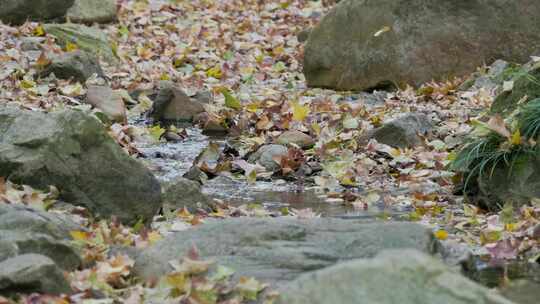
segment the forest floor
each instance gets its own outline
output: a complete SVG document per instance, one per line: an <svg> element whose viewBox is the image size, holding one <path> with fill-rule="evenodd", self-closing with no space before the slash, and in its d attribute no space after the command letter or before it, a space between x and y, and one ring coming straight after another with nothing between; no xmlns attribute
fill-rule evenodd
<svg viewBox="0 0 540 304"><path fill-rule="evenodd" d="M459 91L463 78L443 83L428 83L419 88L407 87L395 92L378 93L383 102L365 102L374 95L352 92L341 92L307 87L302 72L303 44L297 40L298 33L315 25L328 9L313 1L183 1L172 2L123 0L118 15L118 23L104 26L120 64L101 62L112 88L129 92L154 89L161 80L173 81L189 95L207 89L214 94L214 103L207 105L208 119L229 127L229 138L235 140L236 156L217 150L206 154L206 162L199 162L200 169L210 174L231 176L251 184L263 180L286 180L318 192L322 200L331 205L342 205L354 211L376 210L378 219L415 221L431 227L439 240L468 246L474 254L490 261L515 260L537 261L540 257L540 243L530 235L539 221L540 204L515 208L506 205L500 212L488 212L466 202L463 197L454 195L454 173L446 169L462 143L457 135L472 131L475 117L484 115L495 94L485 90ZM73 236L86 248L86 259L99 261L92 267L72 274L82 298L87 297L90 284L111 298L122 299L123 303L138 303L144 286L126 279L133 262L128 258L106 258L103 248L116 244L127 244L143 248L162 238L167 229L178 229L178 221L189 225L203 225L208 218L225 218L239 215L258 216L295 216L301 218L324 216L311 209L299 209L293 206L278 212L246 206L234 206L223 200L221 208L213 213L198 213L181 210L176 213L176 221L165 228L155 225L153 229L129 228L113 222L92 222L79 218L92 232L74 232ZM0 72L0 102L18 103L27 108L51 111L62 107L85 108L78 99L86 93L84 85L73 81L34 79L41 61L56 53L65 52L42 29L40 24L29 22L19 27L0 26L0 62L10 62L20 76L14 77L5 70ZM426 114L437 127L414 148L395 148L372 140L361 145L359 140L365 132L408 112ZM129 101L129 124L114 124L109 127L112 135L127 151L135 156L143 138L158 144L165 128L134 123L150 107L144 94L135 100L124 94ZM293 147L279 161L280 169L273 173L241 159L262 144L271 142L286 130L296 130L309 134L315 143L312 148ZM40 56L9 47L23 37L46 36L47 42ZM48 194L0 183L12 201L29 195L37 201L47 201ZM246 279L240 289L247 293L260 290L263 286L253 279ZM305 164L318 165L322 170L314 176L299 169ZM169 283L178 285L180 278L169 277ZM206 265L201 262L195 266L205 269ZM55 304L68 299L57 297ZM0 296L0 303L8 302Z"/></svg>

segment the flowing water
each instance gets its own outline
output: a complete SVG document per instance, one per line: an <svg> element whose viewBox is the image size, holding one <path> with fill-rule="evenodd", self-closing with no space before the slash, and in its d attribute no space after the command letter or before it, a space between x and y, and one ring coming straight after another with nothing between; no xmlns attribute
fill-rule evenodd
<svg viewBox="0 0 540 304"><path fill-rule="evenodd" d="M220 199L232 205L250 204L254 203L263 205L270 210L278 210L284 207L299 209L311 208L314 212L324 217L338 217L351 219L389 217L399 220L410 211L406 208L396 208L389 210L383 205L367 210L356 210L341 203L329 203L325 195L311 187L284 180L260 181L250 184L245 181L224 176L219 176L206 182L202 189L210 197ZM510 286L502 289L507 296L521 303L540 303L540 264L523 261L499 262L485 261L475 256L465 268L465 274L472 279L490 288L505 286ZM226 142L226 138L220 137L210 137L203 135L200 129L194 128L187 128L188 137L183 142L175 143L163 143L138 147L145 157L145 161L160 181L167 181L183 175L190 169L195 159L211 140L223 146ZM509 284L509 282L518 282L519 284Z"/></svg>

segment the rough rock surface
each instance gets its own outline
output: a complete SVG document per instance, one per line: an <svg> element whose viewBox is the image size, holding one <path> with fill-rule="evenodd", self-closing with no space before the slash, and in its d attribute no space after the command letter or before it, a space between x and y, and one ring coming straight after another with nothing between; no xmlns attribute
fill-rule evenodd
<svg viewBox="0 0 540 304"><path fill-rule="evenodd" d="M117 5L116 1L112 0L75 0L73 5L67 12L66 16L69 21L79 23L105 23L115 21L117 17Z"/></svg>
<svg viewBox="0 0 540 304"><path fill-rule="evenodd" d="M304 71L308 85L341 89L345 90L374 88L392 83L399 85L406 83L416 85L429 81L467 75L483 64L489 64L498 59L523 63L540 50L540 18L540 2L533 0L467 0L445 1L419 0L346 0L336 5L311 32L305 47Z"/></svg>
<svg viewBox="0 0 540 304"><path fill-rule="evenodd" d="M201 192L201 183L182 177L177 177L163 186L163 202L164 206L173 210L185 207L189 210L194 210L200 207L204 208L209 206L212 202L212 200Z"/></svg>
<svg viewBox="0 0 540 304"><path fill-rule="evenodd" d="M426 135L433 127L429 119L425 114L417 113L410 113L397 118L384 124L380 127L374 130L370 136L380 142L391 146L403 148L406 147L414 147L421 143L420 135Z"/></svg>
<svg viewBox="0 0 540 304"><path fill-rule="evenodd" d="M429 253L433 247L433 237L427 229L414 223L383 223L325 218L303 220L288 218L242 218L210 222L186 231L174 233L141 253L136 259L135 272L145 278L155 277L170 271L169 261L181 259L193 246L197 247L202 258L215 258L218 263L236 270L239 275L253 276L263 281L279 283L294 279L301 273L326 267L340 261L373 256L383 249L396 248L415 248Z"/></svg>
<svg viewBox="0 0 540 304"><path fill-rule="evenodd" d="M305 303L318 304L335 303L346 304L367 303L390 304L430 304L434 303L457 304L511 304L512 302L490 290L452 271L439 261L424 253L412 249L407 250L388 250L371 259L362 259L341 263L328 268L303 275L293 282L286 285L280 292L279 304L301 304Z"/></svg>
<svg viewBox="0 0 540 304"><path fill-rule="evenodd" d="M490 171L489 175L482 178L478 178L479 196L480 202L484 207L496 210L506 202L512 202L516 204L527 204L531 199L540 197L540 153L536 152L532 153L524 153L513 159L511 169L501 165Z"/></svg>
<svg viewBox="0 0 540 304"><path fill-rule="evenodd" d="M78 50L73 52L67 52L51 58L51 62L40 74L41 77L45 77L52 73L59 79L68 79L72 78L76 81L83 83L94 74L98 76L103 76L104 74L99 63L99 61L95 56L83 51Z"/></svg>
<svg viewBox="0 0 540 304"><path fill-rule="evenodd" d="M518 103L521 102L523 103L540 97L540 63L533 64L529 63L511 73L509 83L511 83L511 89L501 92L495 99L491 107L491 112L495 113L499 113L504 115L509 114L516 109Z"/></svg>
<svg viewBox="0 0 540 304"><path fill-rule="evenodd" d="M132 223L141 218L149 220L161 206L160 200L161 192L159 183L146 167L126 154L110 136L97 119L81 111L67 110L45 114L44 113L20 110L12 107L0 107L0 176L4 176L16 183L26 184L43 189L53 185L59 189L61 198L68 203L85 206L96 216L108 217L115 215L122 221Z"/></svg>
<svg viewBox="0 0 540 304"><path fill-rule="evenodd" d="M102 111L107 117L113 121L118 122L125 122L127 118L126 115L126 108L123 100L121 96L117 93L107 86L93 85L89 85L87 89L87 93L85 102Z"/></svg>
<svg viewBox="0 0 540 304"><path fill-rule="evenodd" d="M302 148L308 148L314 145L316 143L315 142L312 137L302 132L295 130L284 131L276 140L276 143L281 145L285 145L294 144Z"/></svg>
<svg viewBox="0 0 540 304"><path fill-rule="evenodd" d="M176 87L171 83L162 83L152 107L149 115L154 121L169 122L167 121L184 122L191 122L199 114L205 112L203 104L191 98L180 89Z"/></svg>
<svg viewBox="0 0 540 304"><path fill-rule="evenodd" d="M25 293L39 292L49 294L54 294L67 293L71 291L69 284L65 278L61 269L59 269L51 259L43 255L31 254L26 254L8 259L0 263L0 294Z"/></svg>
<svg viewBox="0 0 540 304"><path fill-rule="evenodd" d="M63 17L67 11L73 4L75 0L2 0L0 3L0 20L5 23L18 25L23 23L28 20L41 21L46 21Z"/></svg>
<svg viewBox="0 0 540 304"><path fill-rule="evenodd" d="M0 204L0 261L19 255L32 253L44 255L52 259L63 269L75 269L82 263L78 252L69 242L71 239L69 232L73 230L80 230L82 228L61 215L38 210L22 205L16 205Z"/></svg>
<svg viewBox="0 0 540 304"><path fill-rule="evenodd" d="M73 43L80 49L90 53L96 56L101 57L109 62L116 62L117 58L112 49L106 34L98 28L85 26L80 24L44 24L43 27L47 33L55 37L57 41L61 46L65 46L68 42Z"/></svg>
<svg viewBox="0 0 540 304"><path fill-rule="evenodd" d="M257 162L268 170L273 171L280 169L280 165L273 158L277 156L288 155L288 148L282 145L271 144L269 145L265 145L259 148L255 153L250 156L249 161L255 163L253 162Z"/></svg>

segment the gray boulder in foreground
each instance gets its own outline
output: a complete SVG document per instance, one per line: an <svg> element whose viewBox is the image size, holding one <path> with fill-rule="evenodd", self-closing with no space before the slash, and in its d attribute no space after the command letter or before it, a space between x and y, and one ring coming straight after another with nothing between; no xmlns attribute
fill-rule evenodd
<svg viewBox="0 0 540 304"><path fill-rule="evenodd" d="M41 189L47 189L51 184L60 190L60 198L69 203L86 207L97 217L106 217L114 216L126 223L134 223L140 219L150 220L161 206L161 192L159 183L147 168L124 152L121 148L109 135L101 123L94 117L81 111L69 110L47 113L22 110L12 107L0 107L0 175L18 184L25 184Z"/></svg>
<svg viewBox="0 0 540 304"><path fill-rule="evenodd" d="M513 303L493 291L478 284L451 270L441 262L426 254L415 250L391 250L385 251L371 259L362 259L341 263L331 267L302 275L296 280L284 286L280 291L279 304L323 304L330 303L349 304L366 303L389 304L431 304L435 303L456 304L509 304Z"/></svg>
<svg viewBox="0 0 540 304"><path fill-rule="evenodd" d="M373 222L327 218L306 219L282 218L245 218L231 219L209 222L186 231L173 233L144 251L136 257L135 274L145 279L158 277L172 270L168 261L182 259L194 245L198 249L202 259L215 259L217 263L234 269L238 275L252 276L264 282L279 284L292 280L302 273L330 266L340 261L373 257L383 249L400 248L414 248L427 252L431 252L434 244L434 240L430 231L421 225L410 223Z"/></svg>
<svg viewBox="0 0 540 304"><path fill-rule="evenodd" d="M446 1L424 0L345 0L335 6L311 32L305 46L304 73L309 86L348 90L373 88L390 83L418 85L433 79L438 80L467 75L483 64L489 64L499 59L515 62L525 62L540 50L540 2L536 0L462 0Z"/></svg>
<svg viewBox="0 0 540 304"><path fill-rule="evenodd" d="M65 216L44 211L37 210L20 204L10 204L0 203L0 262L6 259L25 254L38 254L46 256L54 261L61 269L71 270L75 269L81 265L81 260L78 249L74 248L70 242L71 240L70 231L79 230L84 229Z"/></svg>
<svg viewBox="0 0 540 304"><path fill-rule="evenodd" d="M8 259L0 263L0 294L5 295L19 293L28 293L37 292L49 294L56 294L67 293L71 291L69 284L65 278L61 269L59 269L51 259L45 256L36 254L26 254Z"/></svg>

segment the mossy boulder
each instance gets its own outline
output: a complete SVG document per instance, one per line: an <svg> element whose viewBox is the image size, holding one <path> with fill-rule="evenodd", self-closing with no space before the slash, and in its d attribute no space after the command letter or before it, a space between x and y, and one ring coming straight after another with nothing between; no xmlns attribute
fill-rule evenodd
<svg viewBox="0 0 540 304"><path fill-rule="evenodd" d="M305 46L304 73L309 86L324 87L346 90L361 90L386 86L391 83L418 85L434 79L440 80L467 75L483 64L492 64L497 58L512 62L523 63L540 50L540 18L540 2L533 0L514 1L510 0L466 0L444 1L422 0L345 0L336 5L311 32Z"/></svg>
<svg viewBox="0 0 540 304"><path fill-rule="evenodd" d="M518 205L527 203L534 198L540 198L540 152L531 151L529 152L523 152L511 159L509 165L503 162L490 171L478 178L478 199L480 204L490 209L497 209L501 207L506 203L512 203Z"/></svg>
<svg viewBox="0 0 540 304"><path fill-rule="evenodd" d="M64 47L69 43L75 44L80 49L110 62L116 62L117 58L111 47L109 40L106 34L98 28L77 24L71 24L46 24L43 26L47 34L52 35L60 45Z"/></svg>
<svg viewBox="0 0 540 304"><path fill-rule="evenodd" d="M7 295L13 295L19 293L30 293L35 292L49 294L71 293L71 289L61 269L55 265L54 261L45 256L36 254L26 254L8 259L0 263L0 294Z"/></svg>
<svg viewBox="0 0 540 304"><path fill-rule="evenodd" d="M73 4L75 0L2 0L0 3L0 19L3 23L18 25L22 24L28 20L35 21L48 21L64 17L67 11Z"/></svg>
<svg viewBox="0 0 540 304"><path fill-rule="evenodd" d="M150 220L161 206L161 193L160 184L147 168L124 152L121 148L109 135L98 119L84 112L73 110L65 110L49 113L45 113L23 110L13 107L5 106L0 108L0 174L18 184L26 184L41 189L47 189L52 184L60 190L60 198L69 203L86 207L95 215L106 218L113 216L126 223L134 223L140 219Z"/></svg>
<svg viewBox="0 0 540 304"><path fill-rule="evenodd" d="M508 81L511 87L497 96L491 107L491 113L499 113L505 115L510 113L516 109L519 102L525 103L526 102L540 97L540 64L529 63L518 69L518 68L507 70L506 74L509 79Z"/></svg>

